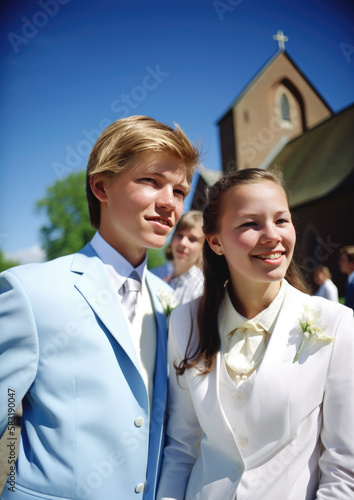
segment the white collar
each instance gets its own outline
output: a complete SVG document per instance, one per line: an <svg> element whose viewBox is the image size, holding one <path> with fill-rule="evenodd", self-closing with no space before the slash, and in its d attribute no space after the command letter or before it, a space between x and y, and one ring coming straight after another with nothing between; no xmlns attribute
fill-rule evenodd
<svg viewBox="0 0 354 500"><path fill-rule="evenodd" d="M242 323L248 320L247 318L238 313L232 304L227 288L226 288L219 311L219 328L221 336L225 336L236 328ZM262 311L252 319L258 322L270 335L274 327L275 321L278 315L284 300L288 284L286 280L282 280L280 289L276 296L267 308Z"/></svg>
<svg viewBox="0 0 354 500"><path fill-rule="evenodd" d="M106 267L109 274L117 290L119 290L128 276L135 270L138 274L143 284L146 272L147 256L141 264L135 268L116 250L104 240L102 236L97 231L90 243L96 253Z"/></svg>

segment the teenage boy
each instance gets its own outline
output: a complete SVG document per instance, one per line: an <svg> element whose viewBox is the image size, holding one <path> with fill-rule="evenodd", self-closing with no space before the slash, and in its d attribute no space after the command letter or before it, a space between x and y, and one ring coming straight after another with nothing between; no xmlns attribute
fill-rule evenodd
<svg viewBox="0 0 354 500"><path fill-rule="evenodd" d="M0 499L16 500L53 499L73 500L154 499L164 439L164 419L167 387L166 318L158 293L168 286L146 269L146 249L161 247L182 214L184 197L188 194L194 169L199 159L198 151L177 125L175 129L147 117L133 116L116 122L103 131L90 154L87 171L87 193L91 222L98 230L92 241L77 253L42 264L21 266L2 273L0 280L0 385L1 434L9 432L12 413L22 400L23 418L18 460Z"/></svg>

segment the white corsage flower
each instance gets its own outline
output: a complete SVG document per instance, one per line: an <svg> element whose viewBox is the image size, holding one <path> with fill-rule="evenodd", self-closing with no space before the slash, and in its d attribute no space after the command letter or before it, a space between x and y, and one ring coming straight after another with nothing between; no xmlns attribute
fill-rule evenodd
<svg viewBox="0 0 354 500"><path fill-rule="evenodd" d="M295 363L298 359L301 351L304 345L305 341L311 338L322 341L329 342L329 343L335 341L334 337L331 337L324 334L324 330L326 330L327 326L321 324L319 320L321 313L321 309L314 311L304 304L304 311L299 321L299 323L304 335L302 342L294 358L293 363Z"/></svg>
<svg viewBox="0 0 354 500"><path fill-rule="evenodd" d="M174 293L172 292L167 292L159 288L158 292L158 296L160 300L163 307L165 316L168 317L171 313L173 309L179 305L179 303L176 298Z"/></svg>

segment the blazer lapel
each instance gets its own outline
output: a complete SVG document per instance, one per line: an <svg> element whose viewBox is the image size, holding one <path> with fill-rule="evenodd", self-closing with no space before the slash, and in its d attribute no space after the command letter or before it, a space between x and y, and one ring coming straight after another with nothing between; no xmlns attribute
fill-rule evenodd
<svg viewBox="0 0 354 500"><path fill-rule="evenodd" d="M305 296L287 284L287 288L286 295L272 334L269 341L269 344L266 350L263 361L267 364L272 364L281 362L294 358L299 343L302 339L302 332L299 326L299 320L303 301Z"/></svg>
<svg viewBox="0 0 354 500"><path fill-rule="evenodd" d="M157 395L158 399L165 404L167 393L167 324L162 305L158 297L158 286L155 281L157 279L148 271L146 274L146 280L152 301L156 320L157 338L156 366L155 371L155 386L154 395Z"/></svg>
<svg viewBox="0 0 354 500"><path fill-rule="evenodd" d="M75 254L72 265L71 271L81 275L76 282L75 286L110 333L117 341L127 354L140 374L139 364L131 338L130 332L116 292L110 281L105 268L103 264L88 243L79 253Z"/></svg>
<svg viewBox="0 0 354 500"><path fill-rule="evenodd" d="M156 283L156 278L148 270L145 277L152 301L156 320L157 340L156 361L155 368L154 385L153 404L151 410L151 416L148 466L147 477L147 488L144 498L149 499L155 498L158 479L160 473L165 431L165 417L167 394L167 324L162 305L158 297L158 290L160 283Z"/></svg>

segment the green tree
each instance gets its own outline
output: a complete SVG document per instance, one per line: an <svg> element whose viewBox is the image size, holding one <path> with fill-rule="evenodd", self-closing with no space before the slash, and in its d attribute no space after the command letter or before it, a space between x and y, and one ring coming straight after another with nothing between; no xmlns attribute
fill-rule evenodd
<svg viewBox="0 0 354 500"><path fill-rule="evenodd" d="M163 248L161 249L148 249L147 252L148 258L147 265L148 269L153 269L151 268L157 267L165 263L166 261L165 253Z"/></svg>
<svg viewBox="0 0 354 500"><path fill-rule="evenodd" d="M89 214L85 190L85 185L86 173L81 171L80 172L71 174L63 180L58 180L51 186L47 188L46 197L36 202L36 209L41 212L45 211L50 223L41 227L40 234L42 247L46 254L47 259L50 260L60 256L76 252L92 239L95 232L90 223Z"/></svg>
<svg viewBox="0 0 354 500"><path fill-rule="evenodd" d="M11 259L6 258L6 257L1 249L0 250L0 272L1 272L12 267L16 266L20 264L19 262Z"/></svg>

